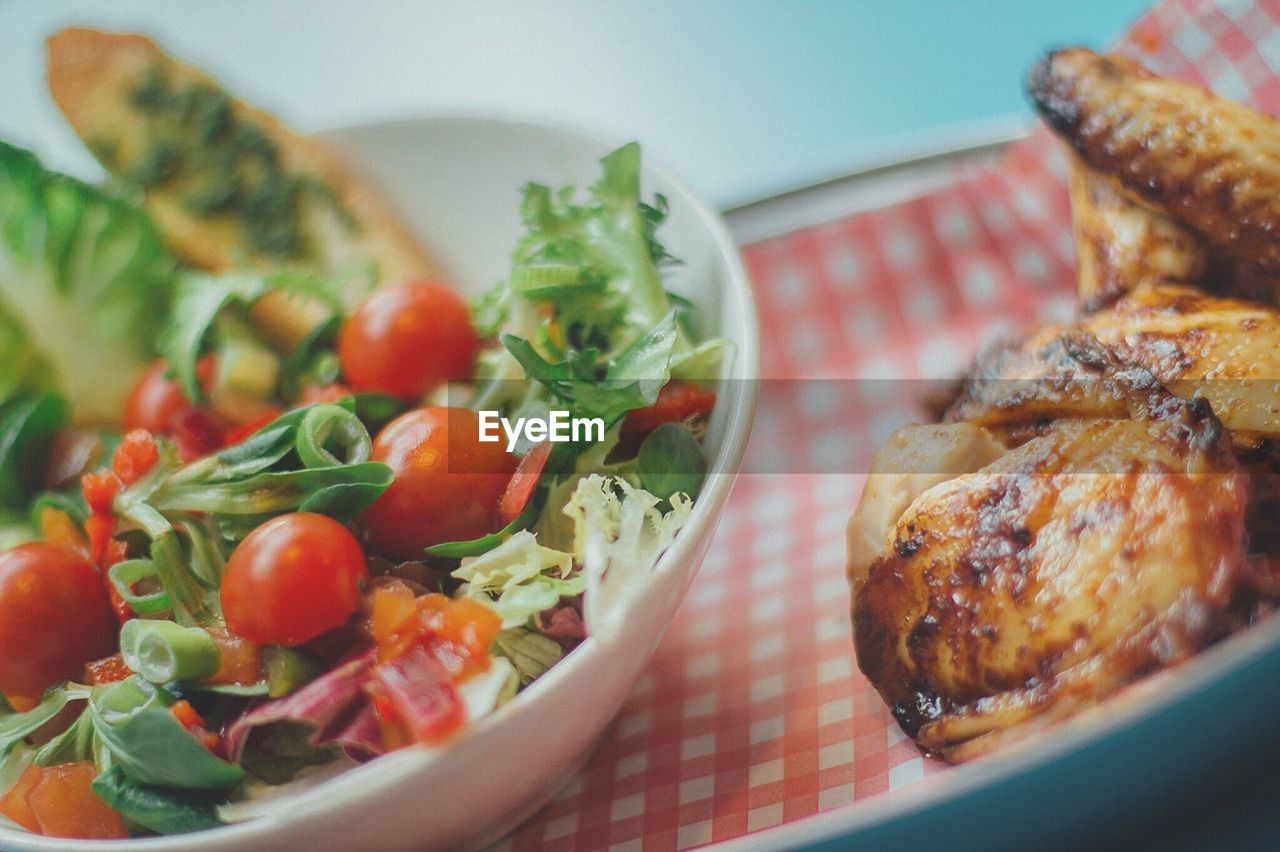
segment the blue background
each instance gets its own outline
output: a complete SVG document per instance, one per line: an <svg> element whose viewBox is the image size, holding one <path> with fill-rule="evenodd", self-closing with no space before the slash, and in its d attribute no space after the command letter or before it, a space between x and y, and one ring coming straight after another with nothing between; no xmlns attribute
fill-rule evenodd
<svg viewBox="0 0 1280 852"><path fill-rule="evenodd" d="M1044 48L1073 43L1104 46L1143 10L1144 0L972 0L812 0L801 2L654 0L624 4L570 0L513 3L335 2L328 0L196 3L164 1L88 2L0 0L0 136L31 145L61 168L90 173L93 167L47 99L43 84L43 36L66 22L151 32L175 53L204 65L239 91L305 130L423 111L480 110L557 119L619 139L640 137L652 155L722 207L839 174L920 143L944 140L960 126L1027 111L1020 88L1025 69Z"/></svg>

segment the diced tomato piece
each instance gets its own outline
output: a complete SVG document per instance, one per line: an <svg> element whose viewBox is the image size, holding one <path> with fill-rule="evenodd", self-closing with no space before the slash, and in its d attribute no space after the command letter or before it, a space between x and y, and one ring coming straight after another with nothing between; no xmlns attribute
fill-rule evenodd
<svg viewBox="0 0 1280 852"><path fill-rule="evenodd" d="M90 686L117 682L125 679L133 673L124 662L121 654L117 654L85 664L83 676L85 683Z"/></svg>
<svg viewBox="0 0 1280 852"><path fill-rule="evenodd" d="M282 412L281 408L273 405L258 416L241 425L234 427L227 432L224 438L224 446L230 446L241 443L262 428L277 419Z"/></svg>
<svg viewBox="0 0 1280 852"><path fill-rule="evenodd" d="M490 664L489 650L501 627L501 620L493 610L476 601L464 598L455 600L441 594L432 593L421 597L418 603L427 631L424 646L434 659L456 680L462 680L476 673L486 671Z"/></svg>
<svg viewBox="0 0 1280 852"><path fill-rule="evenodd" d="M41 537L46 542L66 548L87 557L89 550L88 543L75 521L66 512L50 507L45 507L40 510L39 522Z"/></svg>
<svg viewBox="0 0 1280 852"><path fill-rule="evenodd" d="M370 630L373 638L378 647L378 657L381 662L387 662L401 655L421 634L423 626L412 590L401 582L393 585L378 587L372 594L372 611L370 617Z"/></svg>
<svg viewBox="0 0 1280 852"><path fill-rule="evenodd" d="M208 631L220 653L222 667L208 680L215 683L249 685L261 682L262 676L261 655L259 646L231 633L224 628L209 628Z"/></svg>
<svg viewBox="0 0 1280 852"><path fill-rule="evenodd" d="M185 728L198 727L203 727L205 723L204 719L187 700L181 699L174 703L170 709L172 713Z"/></svg>
<svg viewBox="0 0 1280 852"><path fill-rule="evenodd" d="M499 502L499 517L505 527L517 518L525 508L533 494L551 453L552 445L550 441L545 441L532 447L521 459L508 485Z"/></svg>
<svg viewBox="0 0 1280 852"><path fill-rule="evenodd" d="M91 510L95 513L109 515L112 511L112 503L121 488L121 481L113 471L104 470L85 474L80 478L84 497Z"/></svg>
<svg viewBox="0 0 1280 852"><path fill-rule="evenodd" d="M153 435L145 429L134 429L125 435L122 441L113 454L112 468L125 487L133 484L155 465L158 459L158 451Z"/></svg>
<svg viewBox="0 0 1280 852"><path fill-rule="evenodd" d="M387 712L402 725L410 737L418 743L437 744L444 741L463 725L466 715L462 698L448 673L420 647L414 647L397 659L374 667L374 676L387 701L379 707L379 712Z"/></svg>
<svg viewBox="0 0 1280 852"><path fill-rule="evenodd" d="M46 768L28 793L27 800L43 834L47 836L78 839L123 839L129 836L122 817L103 802L92 790L90 785L98 773L92 762L85 761Z"/></svg>
<svg viewBox="0 0 1280 852"><path fill-rule="evenodd" d="M692 417L709 413L714 407L717 394L691 382L671 381L661 389L654 405L631 411L623 422L622 431L629 433L647 433L664 424L682 422Z"/></svg>
<svg viewBox="0 0 1280 852"><path fill-rule="evenodd" d="M206 721L186 699L175 702L170 711L189 733L207 749L211 751L216 751L220 739L218 735L208 730Z"/></svg>
<svg viewBox="0 0 1280 852"><path fill-rule="evenodd" d="M0 814L34 833L41 833L41 828L28 800L29 793L43 774L43 768L30 763L23 771L14 784L0 799Z"/></svg>
<svg viewBox="0 0 1280 852"><path fill-rule="evenodd" d="M308 385L302 389L299 401L301 405L308 405L320 403L333 403L352 395L353 391L345 385L340 383L325 385Z"/></svg>

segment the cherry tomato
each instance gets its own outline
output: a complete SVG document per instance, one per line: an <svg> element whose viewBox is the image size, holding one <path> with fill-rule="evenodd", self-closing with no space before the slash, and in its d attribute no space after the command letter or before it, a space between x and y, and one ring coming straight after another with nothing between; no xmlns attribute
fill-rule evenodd
<svg viewBox="0 0 1280 852"><path fill-rule="evenodd" d="M520 515L532 496L551 453L552 445L548 440L531 447L521 459L500 501L499 510L500 519L504 525L510 524Z"/></svg>
<svg viewBox="0 0 1280 852"><path fill-rule="evenodd" d="M277 517L256 528L235 548L227 564L221 587L221 601L228 630L254 643L296 646L343 625L359 608L362 583L369 577L363 552L354 535L337 521L314 513L295 513Z"/></svg>
<svg viewBox="0 0 1280 852"><path fill-rule="evenodd" d="M715 406L716 394L694 383L673 380L661 389L653 406L631 411L623 422L622 431L629 433L647 433L666 423L678 423L694 416L709 413Z"/></svg>
<svg viewBox="0 0 1280 852"><path fill-rule="evenodd" d="M393 559L406 560L421 558L423 549L443 542L478 538L499 528L498 505L518 461L498 443L479 442L479 415L467 409L432 407L409 411L387 425L373 442L372 458L390 465L395 477L391 485L365 513L363 519L376 552Z"/></svg>
<svg viewBox="0 0 1280 852"><path fill-rule="evenodd" d="M169 433L175 419L192 405L183 392L178 380L166 377L169 367L165 360L156 360L149 366L134 386L126 401L123 416L123 425L126 430L145 429L153 433Z"/></svg>
<svg viewBox="0 0 1280 852"><path fill-rule="evenodd" d="M468 306L460 296L440 284L421 282L400 285L377 290L347 318L339 334L338 351L345 378L355 390L385 392L410 402L418 400L441 383L470 376L480 341L471 325Z"/></svg>
<svg viewBox="0 0 1280 852"><path fill-rule="evenodd" d="M0 693L29 699L38 697L55 681L79 676L85 663L108 656L114 651L115 622L99 573L85 557L73 551L45 543L29 543L0 554Z"/></svg>

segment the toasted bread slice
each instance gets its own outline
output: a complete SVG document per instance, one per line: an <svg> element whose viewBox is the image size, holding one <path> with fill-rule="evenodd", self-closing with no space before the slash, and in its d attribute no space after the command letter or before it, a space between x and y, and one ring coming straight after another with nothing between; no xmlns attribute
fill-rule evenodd
<svg viewBox="0 0 1280 852"><path fill-rule="evenodd" d="M419 278L433 273L430 259L399 218L372 187L355 175L322 145L291 130L268 113L227 95L216 81L198 69L172 58L145 36L69 27L49 37L47 75L53 97L76 131L113 176L142 190L146 205L178 254L192 265L216 271L236 267L313 269L352 280L372 278L379 283Z"/></svg>

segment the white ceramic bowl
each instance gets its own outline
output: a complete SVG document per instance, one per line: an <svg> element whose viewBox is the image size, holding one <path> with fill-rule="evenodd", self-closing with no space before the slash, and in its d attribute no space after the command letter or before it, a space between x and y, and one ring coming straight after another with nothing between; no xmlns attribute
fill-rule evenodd
<svg viewBox="0 0 1280 852"><path fill-rule="evenodd" d="M581 766L655 651L707 550L745 448L755 408L759 332L749 283L733 242L720 218L682 185L646 161L642 182L646 197L657 191L669 197L671 214L659 235L670 251L685 262L671 271L670 288L694 300L704 311L709 332L729 339L735 348L708 435L712 472L687 524L612 637L591 638L510 703L474 725L443 749L409 748L384 756L319 786L269 816L210 832L109 843L75 842L75 848L174 850L360 849L379 850L475 847L499 838L543 806ZM503 277L521 227L518 214L519 189L528 181L586 186L599 176L598 159L614 146L589 136L547 126L496 119L457 116L403 120L342 129L324 136L383 188L460 288L475 295ZM68 842L0 829L0 848L37 850L66 849Z"/></svg>

